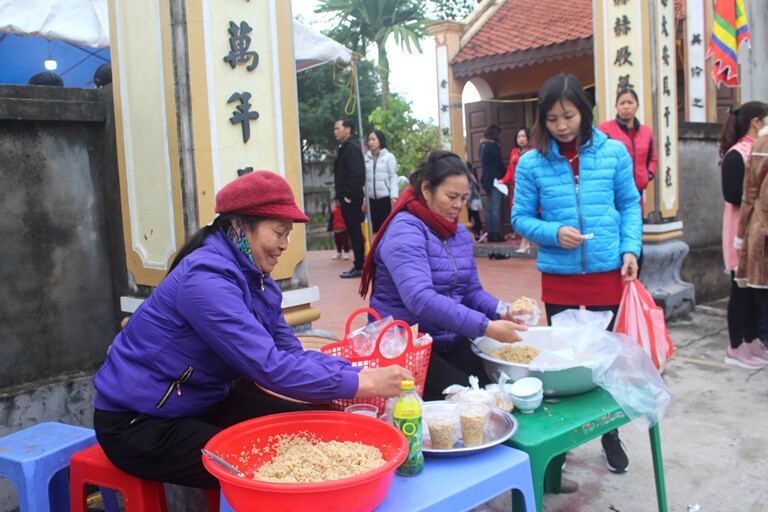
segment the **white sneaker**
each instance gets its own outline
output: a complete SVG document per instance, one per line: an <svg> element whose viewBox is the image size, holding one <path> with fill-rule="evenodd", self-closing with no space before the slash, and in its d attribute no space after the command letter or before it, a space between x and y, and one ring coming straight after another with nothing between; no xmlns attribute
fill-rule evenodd
<svg viewBox="0 0 768 512"><path fill-rule="evenodd" d="M749 345L745 342L742 342L738 348L734 349L729 345L726 351L726 355L724 361L727 364L751 370L760 370L765 364L763 361L752 356Z"/></svg>
<svg viewBox="0 0 768 512"><path fill-rule="evenodd" d="M350 258L350 256L348 252L346 253L344 253L343 258L345 260L349 260Z"/></svg>
<svg viewBox="0 0 768 512"><path fill-rule="evenodd" d="M342 255L341 253L338 253L331 257L332 260L337 260L341 259Z"/></svg>
<svg viewBox="0 0 768 512"><path fill-rule="evenodd" d="M752 357L761 361L764 363L768 363L768 351L762 341L758 338L749 343L744 343L749 347Z"/></svg>

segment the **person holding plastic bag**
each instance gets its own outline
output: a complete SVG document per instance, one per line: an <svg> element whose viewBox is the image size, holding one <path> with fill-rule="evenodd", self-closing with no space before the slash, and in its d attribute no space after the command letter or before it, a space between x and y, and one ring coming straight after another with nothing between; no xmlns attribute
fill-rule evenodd
<svg viewBox="0 0 768 512"><path fill-rule="evenodd" d="M542 298L550 325L552 316L560 312L585 306L588 310L617 312L626 281L637 277L637 259L641 249L642 223L639 194L633 178L633 163L625 146L592 127L593 114L591 101L576 76L561 74L546 80L539 92L537 117L532 134L533 150L526 152L517 164L515 195L512 216L514 230L538 245L537 268L542 274ZM620 442L617 430L603 436L602 443L608 469L614 472L625 472L629 462Z"/></svg>
<svg viewBox="0 0 768 512"><path fill-rule="evenodd" d="M466 206L470 183L469 170L459 156L447 151L437 150L430 153L410 178L411 187L407 188L376 236L364 265L360 294L365 298L371 290L370 307L381 314L419 326L419 331L431 335L433 342L424 393L424 400L441 400L443 389L452 384L466 383L470 375L478 375L483 385L490 383L481 360L470 348L471 339L485 335L502 342L513 342L521 340L518 330L526 330L525 326L512 322L509 305L486 292L480 283L474 258L472 235L458 220L459 214Z"/></svg>

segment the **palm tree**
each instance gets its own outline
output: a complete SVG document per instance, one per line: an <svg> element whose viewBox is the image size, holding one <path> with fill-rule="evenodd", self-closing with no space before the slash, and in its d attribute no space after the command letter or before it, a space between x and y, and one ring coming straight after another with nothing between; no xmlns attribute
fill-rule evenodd
<svg viewBox="0 0 768 512"><path fill-rule="evenodd" d="M378 65L382 91L382 107L386 109L389 92L389 64L387 56L386 43L390 36L411 54L412 52L412 43L421 54L419 39L427 35L426 25L429 20L426 17L425 2L421 0L320 0L315 13L329 13L338 23L331 33L331 37L362 52L371 44L375 44L378 54Z"/></svg>

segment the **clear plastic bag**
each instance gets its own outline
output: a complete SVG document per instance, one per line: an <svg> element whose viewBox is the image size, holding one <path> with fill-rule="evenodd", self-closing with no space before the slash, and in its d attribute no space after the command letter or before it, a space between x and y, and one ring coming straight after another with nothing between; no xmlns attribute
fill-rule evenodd
<svg viewBox="0 0 768 512"><path fill-rule="evenodd" d="M479 388L479 380L476 376L472 375L468 378L470 386L463 386L456 384L450 386L443 390L443 394L446 395L446 400L465 402L473 402L482 403L489 406L495 407L496 402L496 398L493 392Z"/></svg>
<svg viewBox="0 0 768 512"><path fill-rule="evenodd" d="M510 304L508 310L513 321L520 324L530 326L538 325L541 313L538 301L525 297L520 297Z"/></svg>
<svg viewBox="0 0 768 512"><path fill-rule="evenodd" d="M594 382L612 395L627 415L639 428L646 430L657 423L665 414L672 400L672 395L650 358L639 345L627 336L605 330L611 319L611 312L595 312L584 310L567 310L552 317L553 331L553 349L541 353L529 365L530 369L539 371L564 369L580 365L591 369Z"/></svg>
<svg viewBox="0 0 768 512"><path fill-rule="evenodd" d="M374 352L377 339L382 330L388 325L393 322L393 317L389 316L368 324L356 330L349 333L347 337L353 350L360 356L369 356ZM399 353L389 357L396 357ZM385 333L385 339L389 334ZM405 348L405 342L402 347ZM395 329L390 330L395 332Z"/></svg>

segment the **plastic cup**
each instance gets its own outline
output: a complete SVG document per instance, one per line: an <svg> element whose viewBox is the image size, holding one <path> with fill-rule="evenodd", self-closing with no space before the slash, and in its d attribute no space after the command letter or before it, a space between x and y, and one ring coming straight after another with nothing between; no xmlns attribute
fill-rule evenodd
<svg viewBox="0 0 768 512"><path fill-rule="evenodd" d="M375 418L379 417L378 416L378 406L371 404L353 404L346 407L345 412L367 416Z"/></svg>
<svg viewBox="0 0 768 512"><path fill-rule="evenodd" d="M431 442L432 449L449 449L453 448L455 435L456 419L457 419L456 412L447 408L433 408L427 412L425 418L428 426Z"/></svg>
<svg viewBox="0 0 768 512"><path fill-rule="evenodd" d="M485 432L490 414L490 408L486 405L478 403L461 403L457 407L462 435L463 443L465 447L476 446L483 444Z"/></svg>

